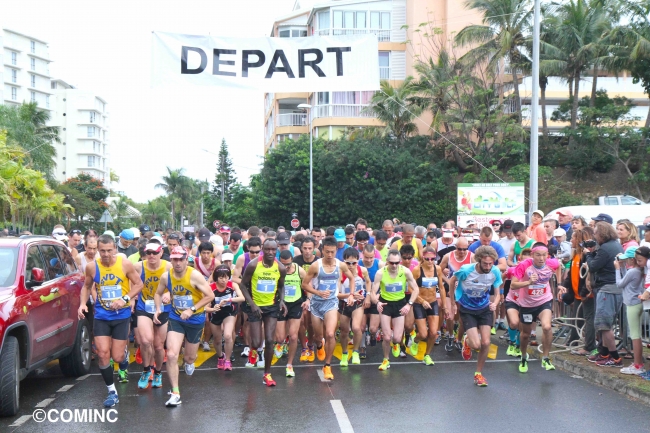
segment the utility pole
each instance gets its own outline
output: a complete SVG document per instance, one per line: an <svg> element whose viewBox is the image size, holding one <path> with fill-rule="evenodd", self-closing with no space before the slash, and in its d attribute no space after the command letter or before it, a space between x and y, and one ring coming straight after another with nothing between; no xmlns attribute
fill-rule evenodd
<svg viewBox="0 0 650 433"><path fill-rule="evenodd" d="M533 47L532 78L531 118L530 139L530 174L529 197L529 207L528 211L529 219L533 218L531 213L538 209L538 149L539 127L538 123L539 83L539 68L540 46L540 0L535 0L534 5Z"/></svg>

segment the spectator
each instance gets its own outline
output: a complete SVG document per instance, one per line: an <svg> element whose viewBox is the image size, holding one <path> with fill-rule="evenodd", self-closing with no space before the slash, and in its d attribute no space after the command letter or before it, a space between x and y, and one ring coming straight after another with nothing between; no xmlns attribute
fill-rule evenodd
<svg viewBox="0 0 650 433"><path fill-rule="evenodd" d="M544 227L547 238L545 244L548 246L553 245L560 246L554 237L554 231L559 228L559 222L552 218L547 218L544 222Z"/></svg>
<svg viewBox="0 0 650 433"><path fill-rule="evenodd" d="M89 239L92 238L98 238L98 234L95 230L91 229L84 231L83 242L78 245L77 249L79 253L83 253L86 251L85 246Z"/></svg>
<svg viewBox="0 0 650 433"><path fill-rule="evenodd" d="M639 247L639 238L637 229L635 225L625 218L624 220L617 221L616 228L617 235L620 242L624 251L627 251L628 248L634 246Z"/></svg>
<svg viewBox="0 0 650 433"><path fill-rule="evenodd" d="M119 253L125 254L127 258L128 257L133 254L137 252L137 248L133 245L134 237L133 232L129 229L125 229L120 233L117 245L118 254Z"/></svg>
<svg viewBox="0 0 650 433"><path fill-rule="evenodd" d="M640 244L640 246L645 246L650 247L650 223L646 223L643 227L644 227L644 239Z"/></svg>
<svg viewBox="0 0 650 433"><path fill-rule="evenodd" d="M593 231L589 226L582 229L577 229L573 231L573 235L571 240L571 244L574 254L571 259L568 271L561 285L567 289L562 298L563 302L572 306L572 317L575 317L584 319L584 326L583 330L584 336L584 347L576 350L572 350L572 354L576 355L587 356L592 355L596 348L595 339L594 317L595 309L595 300L593 295L587 287L587 272L583 273L581 269L586 262L585 252L583 246L585 241L594 240ZM576 329L572 328L570 333L569 342L577 340L579 336ZM577 321L576 325L580 327L583 323Z"/></svg>
<svg viewBox="0 0 650 433"><path fill-rule="evenodd" d="M567 209L562 209L556 212L559 220L559 224L560 228L564 229L566 233L566 239L571 240L573 231L572 226L572 221L574 217L571 211Z"/></svg>
<svg viewBox="0 0 650 433"><path fill-rule="evenodd" d="M622 303L622 290L616 284L616 270L614 266L614 262L619 254L623 252L616 232L609 222L594 219L596 221L595 238L599 246L594 252L592 247L587 249L587 263L589 267L589 272L594 276L593 291L596 297L596 310L594 320L594 326L600 336L599 340L600 344L599 353L588 358L592 362L600 366L613 367L622 367L622 360L618 353L613 332L614 321ZM600 214L596 219L604 215Z"/></svg>
<svg viewBox="0 0 650 433"><path fill-rule="evenodd" d="M582 216L578 215L575 215L571 221L571 225L572 229L573 230L583 229L589 226L586 220ZM572 238L566 237L570 240Z"/></svg>
<svg viewBox="0 0 650 433"><path fill-rule="evenodd" d="M554 230L553 235L558 245L558 250L557 259L562 261L563 265L569 262L571 258L571 243L567 241L567 234L564 229L560 227L560 228Z"/></svg>
<svg viewBox="0 0 650 433"><path fill-rule="evenodd" d="M640 248L636 246L631 246L626 249L624 255L619 255L613 266L617 269L616 276L617 286L623 290L623 302L626 306L626 310L629 330L629 335L632 341L634 357L634 363L627 367L620 370L622 374L639 375L645 373L643 357L643 347L641 337L641 318L643 314L643 304L639 297L644 291L645 267L650 256L650 250L646 247Z"/></svg>
<svg viewBox="0 0 650 433"><path fill-rule="evenodd" d="M547 236L546 231L543 224L544 213L540 210L536 210L532 213L531 220L531 225L527 228L527 233L530 238L534 239L535 242L541 242L547 244L548 240Z"/></svg>
<svg viewBox="0 0 650 433"><path fill-rule="evenodd" d="M64 226L60 225L55 225L52 232L52 237L62 242L66 243L68 239L66 231Z"/></svg>

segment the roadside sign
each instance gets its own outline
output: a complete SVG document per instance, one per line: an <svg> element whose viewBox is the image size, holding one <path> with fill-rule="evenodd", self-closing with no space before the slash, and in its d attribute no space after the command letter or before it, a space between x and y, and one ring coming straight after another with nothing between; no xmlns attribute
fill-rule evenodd
<svg viewBox="0 0 650 433"><path fill-rule="evenodd" d="M220 223L218 220L216 220L213 222L213 226L216 228L218 228L218 227Z"/></svg>
<svg viewBox="0 0 650 433"><path fill-rule="evenodd" d="M291 220L291 227L295 229L297 229L299 226L299 220L295 218Z"/></svg>

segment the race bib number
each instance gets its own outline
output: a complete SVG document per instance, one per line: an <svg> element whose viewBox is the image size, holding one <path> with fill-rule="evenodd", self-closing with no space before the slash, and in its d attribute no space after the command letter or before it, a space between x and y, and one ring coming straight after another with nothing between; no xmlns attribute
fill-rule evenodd
<svg viewBox="0 0 650 433"><path fill-rule="evenodd" d="M296 286L290 285L285 285L285 297L292 297L296 296L297 289Z"/></svg>
<svg viewBox="0 0 650 433"><path fill-rule="evenodd" d="M436 277L423 277L422 280L422 287L426 288L430 288L437 287L438 285L438 278Z"/></svg>
<svg viewBox="0 0 650 433"><path fill-rule="evenodd" d="M273 293L275 292L276 282L273 280L258 280L256 288L256 291L260 293Z"/></svg>
<svg viewBox="0 0 650 433"><path fill-rule="evenodd" d="M145 300L145 312L146 312L150 314L155 314L156 311L155 302L154 300Z"/></svg>
<svg viewBox="0 0 650 433"><path fill-rule="evenodd" d="M533 322L533 318L532 314L523 314L522 317L523 322L527 324L529 324Z"/></svg>
<svg viewBox="0 0 650 433"><path fill-rule="evenodd" d="M365 284L361 283L362 282L357 282L355 286L355 290L359 293L365 297L366 295Z"/></svg>
<svg viewBox="0 0 650 433"><path fill-rule="evenodd" d="M514 291L512 292L513 294L513 298L516 302L518 300L519 296L519 295L518 291Z"/></svg>
<svg viewBox="0 0 650 433"><path fill-rule="evenodd" d="M174 296L173 301L173 306L178 310L184 310L190 308L194 306L194 303L191 295L184 295L180 296Z"/></svg>
<svg viewBox="0 0 650 433"><path fill-rule="evenodd" d="M349 282L347 279L346 282L342 285L341 290L341 294L348 294L350 293L350 289Z"/></svg>
<svg viewBox="0 0 650 433"><path fill-rule="evenodd" d="M485 290L481 289L473 289L466 292L467 296L471 298L480 298L484 296L485 292Z"/></svg>
<svg viewBox="0 0 650 433"><path fill-rule="evenodd" d="M535 297L544 295L546 292L546 286L544 285L530 285L528 289L528 295L531 296Z"/></svg>
<svg viewBox="0 0 650 433"><path fill-rule="evenodd" d="M216 306L218 304L223 300L230 301L231 301L232 297L231 293L227 295L222 296L218 297L215 297L214 301Z"/></svg>
<svg viewBox="0 0 650 433"><path fill-rule="evenodd" d="M337 281L338 280L320 280L318 286L318 290L321 291L328 291L326 290L332 291L336 289ZM348 291L349 293L349 288Z"/></svg>
<svg viewBox="0 0 650 433"><path fill-rule="evenodd" d="M385 285L385 291L388 293L395 293L403 291L403 287L401 283L392 283L394 284L389 284Z"/></svg>
<svg viewBox="0 0 650 433"><path fill-rule="evenodd" d="M121 298L122 292L121 286L115 285L111 286L101 286L101 297L103 301L113 301Z"/></svg>

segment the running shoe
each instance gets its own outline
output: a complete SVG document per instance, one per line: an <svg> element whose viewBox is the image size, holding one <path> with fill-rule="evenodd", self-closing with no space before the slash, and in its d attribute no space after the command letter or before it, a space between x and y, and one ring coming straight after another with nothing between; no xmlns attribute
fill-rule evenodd
<svg viewBox="0 0 650 433"><path fill-rule="evenodd" d="M509 344L508 349L507 347L506 355L509 356L516 356L515 353L515 348L514 344Z"/></svg>
<svg viewBox="0 0 650 433"><path fill-rule="evenodd" d="M600 353L596 353L595 355L588 356L587 359L589 362L596 363L605 359L607 358L602 356L601 357Z"/></svg>
<svg viewBox="0 0 650 433"><path fill-rule="evenodd" d="M288 377L295 377L295 373L292 366L288 364L285 370L285 376Z"/></svg>
<svg viewBox="0 0 650 433"><path fill-rule="evenodd" d="M541 365L543 369L544 367L546 371L556 370L555 369L555 367L551 362L549 358L543 358Z"/></svg>
<svg viewBox="0 0 650 433"><path fill-rule="evenodd" d="M357 352L353 352L352 355L351 363L354 365L359 365L360 363L360 354ZM365 355L364 358L365 360Z"/></svg>
<svg viewBox="0 0 650 433"><path fill-rule="evenodd" d="M226 371L232 371L232 362L229 360L225 360L223 370Z"/></svg>
<svg viewBox="0 0 650 433"><path fill-rule="evenodd" d="M140 347L138 347L135 354L135 361L136 363L141 365L143 362L141 355Z"/></svg>
<svg viewBox="0 0 650 433"><path fill-rule="evenodd" d="M129 380L128 375L128 371L126 370L118 369L118 381L121 383L128 383Z"/></svg>
<svg viewBox="0 0 650 433"><path fill-rule="evenodd" d="M399 344L392 344L392 354L395 358L399 357L400 353L400 348Z"/></svg>
<svg viewBox="0 0 650 433"><path fill-rule="evenodd" d="M607 357L601 360L596 362L597 367L598 366L605 367L614 367L619 368L623 367L623 363L622 358L615 359L610 356L607 356Z"/></svg>
<svg viewBox="0 0 650 433"><path fill-rule="evenodd" d="M119 399L117 393L114 391L110 391L112 392L109 392L107 397L104 402L104 407L114 407L118 402L119 404Z"/></svg>
<svg viewBox="0 0 650 433"><path fill-rule="evenodd" d="M263 375L263 385L264 383L267 387L276 386L276 382L272 379L272 377L270 373Z"/></svg>
<svg viewBox="0 0 650 433"><path fill-rule="evenodd" d="M194 363L188 364L189 363L185 363L184 367L185 373L189 376L190 376L194 373L195 369L195 367Z"/></svg>
<svg viewBox="0 0 650 433"><path fill-rule="evenodd" d="M496 335L496 328L493 326L491 329L491 335Z"/></svg>
<svg viewBox="0 0 650 433"><path fill-rule="evenodd" d="M442 337L440 331L438 331L434 345L439 345L441 341Z"/></svg>
<svg viewBox="0 0 650 433"><path fill-rule="evenodd" d="M360 349L359 356L360 359L366 359L366 349L365 347L361 347Z"/></svg>
<svg viewBox="0 0 650 433"><path fill-rule="evenodd" d="M486 380L483 375L479 372L476 372L474 376L474 382L476 386L483 387L487 387L488 385L487 381Z"/></svg>
<svg viewBox="0 0 650 433"><path fill-rule="evenodd" d="M412 341L412 343L410 347L409 346L409 351L412 356L416 356L418 353L419 348L419 344L414 341ZM438 338L440 338L439 335Z"/></svg>
<svg viewBox="0 0 650 433"><path fill-rule="evenodd" d="M299 360L301 362L306 362L308 358L308 356L309 350L304 348L301 350L301 354Z"/></svg>
<svg viewBox="0 0 650 433"><path fill-rule="evenodd" d="M274 347L274 353L275 357L279 359L282 357L283 353L282 347L280 344L276 344Z"/></svg>
<svg viewBox="0 0 650 433"><path fill-rule="evenodd" d="M454 341L454 345L456 349L458 352L462 352L462 342L460 340L456 339Z"/></svg>
<svg viewBox="0 0 650 433"><path fill-rule="evenodd" d="M454 340L453 336L449 335L446 336L445 350L448 352L449 352L453 351L454 347Z"/></svg>
<svg viewBox="0 0 650 433"><path fill-rule="evenodd" d="M208 342L206 341L205 340L202 344L203 350L205 352L209 352L210 350L210 346Z"/></svg>
<svg viewBox="0 0 650 433"><path fill-rule="evenodd" d="M521 357L522 355L522 353L520 347L516 346L515 346L514 350L514 354L513 356L517 357Z"/></svg>
<svg viewBox="0 0 650 433"><path fill-rule="evenodd" d="M162 372L160 373L154 373L153 376L152 384L152 388L158 388L162 387Z"/></svg>
<svg viewBox="0 0 650 433"><path fill-rule="evenodd" d="M434 361L431 359L430 355L425 355L423 359L423 363L426 365L431 366L429 365L434 365Z"/></svg>
<svg viewBox="0 0 650 433"><path fill-rule="evenodd" d="M498 329L502 330L507 331L507 327L505 322L503 321L498 323L497 329Z"/></svg>
<svg viewBox="0 0 650 433"><path fill-rule="evenodd" d="M323 370L323 375L324 379L328 380L332 380L334 379L334 375L333 375L331 370L331 366L323 366L322 372Z"/></svg>
<svg viewBox="0 0 650 433"><path fill-rule="evenodd" d="M404 350L405 349L400 348L400 350L399 357L402 358L406 358L407 356Z"/></svg>
<svg viewBox="0 0 650 433"><path fill-rule="evenodd" d="M527 357L525 358L522 357L521 361L518 367L520 373L527 373L528 371L528 362Z"/></svg>
<svg viewBox="0 0 650 433"><path fill-rule="evenodd" d="M633 363L629 366L621 369L619 373L630 375L641 375L645 373L646 371L644 367L642 366L638 369Z"/></svg>
<svg viewBox="0 0 650 433"><path fill-rule="evenodd" d="M230 361L232 364L235 360L235 356L234 351L232 354L231 352Z"/></svg>
<svg viewBox="0 0 650 433"><path fill-rule="evenodd" d="M262 350L258 350L257 368L264 368L265 366L264 351Z"/></svg>
<svg viewBox="0 0 650 433"><path fill-rule="evenodd" d="M317 356L319 361L323 361L325 358L325 357L324 340L320 348L317 348Z"/></svg>
<svg viewBox="0 0 650 433"><path fill-rule="evenodd" d="M178 393L169 392L168 394L171 396L167 402L164 404L167 406L177 406L182 403L180 396L180 394Z"/></svg>
<svg viewBox="0 0 650 433"><path fill-rule="evenodd" d="M471 348L469 346L467 342L467 336L466 334L463 338L462 345L462 356L464 360L470 360L472 356Z"/></svg>
<svg viewBox="0 0 650 433"><path fill-rule="evenodd" d="M347 353L342 353L342 356L340 362L340 367L348 367L348 353L346 352Z"/></svg>
<svg viewBox="0 0 650 433"><path fill-rule="evenodd" d="M282 351L283 355L287 355L288 353L288 344L286 343L285 342L282 346Z"/></svg>
<svg viewBox="0 0 650 433"><path fill-rule="evenodd" d="M243 350L242 351L241 356L242 358L249 357L250 351L250 350L249 346L245 346Z"/></svg>
<svg viewBox="0 0 650 433"><path fill-rule="evenodd" d="M388 359L383 359L382 364L377 368L381 371L384 371L390 368L390 363Z"/></svg>
<svg viewBox="0 0 650 433"><path fill-rule="evenodd" d="M307 361L310 362L314 362L315 360L315 352L313 347L310 347L308 350L309 353Z"/></svg>
<svg viewBox="0 0 650 433"><path fill-rule="evenodd" d="M256 350L251 350L248 356L248 361L245 365L245 367L254 368L257 366L258 355Z"/></svg>
<svg viewBox="0 0 650 433"><path fill-rule="evenodd" d="M149 384L149 379L151 378L152 374L151 370L147 369L146 371L143 371L138 382L138 388L140 389L144 389L148 388Z"/></svg>
<svg viewBox="0 0 650 433"><path fill-rule="evenodd" d="M225 361L225 357L220 357L219 359L218 357L217 368L218 370L222 370L224 369Z"/></svg>

